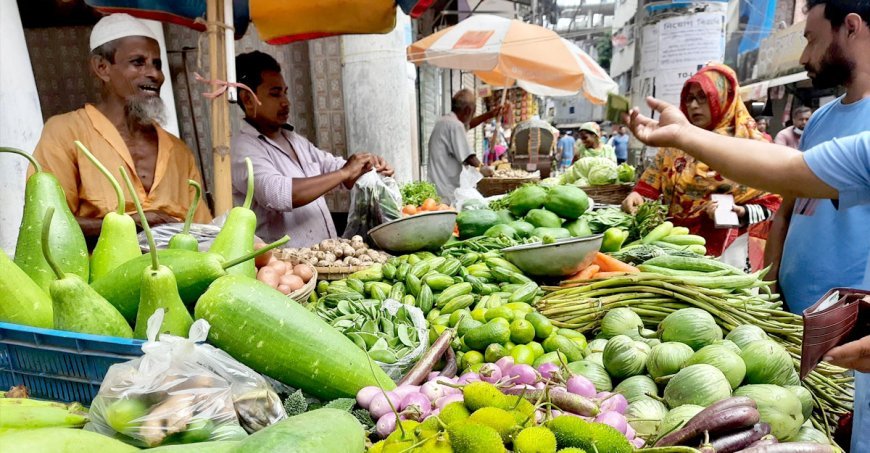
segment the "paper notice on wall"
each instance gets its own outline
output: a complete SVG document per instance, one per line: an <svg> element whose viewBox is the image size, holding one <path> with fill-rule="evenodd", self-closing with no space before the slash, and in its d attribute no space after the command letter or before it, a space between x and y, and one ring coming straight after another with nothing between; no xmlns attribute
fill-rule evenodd
<svg viewBox="0 0 870 453"><path fill-rule="evenodd" d="M640 75L645 76L654 76L658 68L659 50L659 36L657 24L643 27L642 34L641 61L641 66Z"/></svg>
<svg viewBox="0 0 870 453"><path fill-rule="evenodd" d="M678 106L680 102L680 97L685 81L696 73L696 68L686 68L674 70L660 70L655 80L655 97L659 99Z"/></svg>
<svg viewBox="0 0 870 453"><path fill-rule="evenodd" d="M700 13L666 19L658 23L658 51L659 55L658 64L658 70L677 69L702 65L712 61L722 61L724 57L725 44L724 21L724 13Z"/></svg>

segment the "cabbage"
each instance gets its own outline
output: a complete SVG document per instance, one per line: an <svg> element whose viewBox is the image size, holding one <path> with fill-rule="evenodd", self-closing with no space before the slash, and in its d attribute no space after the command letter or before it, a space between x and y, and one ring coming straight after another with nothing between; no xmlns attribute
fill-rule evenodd
<svg viewBox="0 0 870 453"><path fill-rule="evenodd" d="M642 342L633 340L629 337L625 335L619 335L609 340L604 350L603 357L604 367L611 376L617 379L622 379L641 374L645 371L647 359L651 350L649 346Z"/></svg>
<svg viewBox="0 0 870 453"><path fill-rule="evenodd" d="M664 376L675 374L681 369L694 352L691 347L682 343L674 342L665 342L653 347L647 361L647 368L650 374L654 379Z"/></svg>
<svg viewBox="0 0 870 453"><path fill-rule="evenodd" d="M744 347L741 355L746 367L746 374L745 381L749 384L763 384L786 385L792 384L795 373L793 361L786 349L774 341L768 340L758 340L748 344Z"/></svg>
<svg viewBox="0 0 870 453"><path fill-rule="evenodd" d="M660 438L672 432L682 428L687 422L704 409L704 407L691 404L685 404L671 409L662 420L656 437Z"/></svg>
<svg viewBox="0 0 870 453"><path fill-rule="evenodd" d="M621 183L627 183L634 182L635 178L635 167L631 166L626 163L622 163L617 167L618 181Z"/></svg>
<svg viewBox="0 0 870 453"><path fill-rule="evenodd" d="M606 313L602 319L600 327L600 333L603 338L611 338L620 335L627 335L632 338L639 338L639 329L643 327L643 323L641 319L635 312L628 308L623 307L610 310Z"/></svg>
<svg viewBox="0 0 870 453"><path fill-rule="evenodd" d="M657 400L649 398L643 398L629 404L625 412L625 416L631 427L635 429L637 436L645 439L649 438L657 433L661 424L663 418L667 415L668 411L665 405Z"/></svg>
<svg viewBox="0 0 870 453"><path fill-rule="evenodd" d="M729 382L732 389L736 389L740 385L744 378L746 373L746 367L740 356L732 351L724 345L714 345L716 344L703 347L692 355L685 365L706 364L714 366L720 370L725 375Z"/></svg>
<svg viewBox="0 0 870 453"><path fill-rule="evenodd" d="M589 355L584 358L584 360L592 362L599 365L603 367L604 366L603 359L603 353L601 352L592 352L594 353L589 353Z"/></svg>
<svg viewBox="0 0 870 453"><path fill-rule="evenodd" d="M613 387L612 382L609 375L603 366L593 362L584 359L584 360L572 362L567 365L568 370L573 373L584 376L594 384L596 389L598 392L607 391L611 391Z"/></svg>
<svg viewBox="0 0 870 453"><path fill-rule="evenodd" d="M589 342L588 342L586 350L589 353L594 353L596 352L603 353L605 347L608 341L607 339L597 338Z"/></svg>
<svg viewBox="0 0 870 453"><path fill-rule="evenodd" d="M573 184L582 187L588 186L590 182L592 185L601 184L608 184L611 182L596 183L595 180L604 179L615 182L618 178L616 163L607 158L597 157L586 157L580 159L576 162L562 175L561 182L564 184ZM581 180L589 183L580 185L577 182ZM594 172L597 176L595 178L591 177Z"/></svg>
<svg viewBox="0 0 870 453"><path fill-rule="evenodd" d="M821 431L810 426L801 426L801 427L796 435L788 440L790 442L811 442L826 445L830 445L830 442L827 436Z"/></svg>
<svg viewBox="0 0 870 453"><path fill-rule="evenodd" d="M810 391L804 387L799 385L788 385L783 387L785 388L797 396L802 406L802 412L805 422L811 417L814 405L813 397Z"/></svg>
<svg viewBox="0 0 870 453"><path fill-rule="evenodd" d="M730 332L729 331L728 335L724 338L733 342L742 350L751 342L759 340L768 340L770 339L764 330L757 326L748 324L738 326Z"/></svg>
<svg viewBox="0 0 870 453"><path fill-rule="evenodd" d="M616 170L612 168L600 167L596 167L589 171L588 178L589 182L592 186L614 184L618 179L618 175Z"/></svg>
<svg viewBox="0 0 870 453"><path fill-rule="evenodd" d="M790 391L780 386L767 384L745 385L737 389L733 395L738 396L745 396L754 400L757 406L761 421L768 423L771 427L771 434L782 440L790 439L797 434L803 422L802 408L800 400Z"/></svg>
<svg viewBox="0 0 870 453"><path fill-rule="evenodd" d="M722 331L708 312L697 308L684 308L670 314L658 325L658 334L662 342L676 341L687 344L696 351L705 346L723 339Z"/></svg>
<svg viewBox="0 0 870 453"><path fill-rule="evenodd" d="M713 343L716 345L721 345L725 347L733 352L739 356L742 352L741 348L736 344L732 341L726 339L719 341Z"/></svg>
<svg viewBox="0 0 870 453"><path fill-rule="evenodd" d="M670 408L688 404L693 404L706 407L716 402L731 396L731 386L727 379L719 369L707 364L698 364L685 367L670 379L664 390L664 398Z"/></svg>
<svg viewBox="0 0 870 453"><path fill-rule="evenodd" d="M589 182L585 177L581 177L577 179L572 183L572 184L577 187L581 188L588 187L590 186Z"/></svg>
<svg viewBox="0 0 870 453"><path fill-rule="evenodd" d="M645 375L636 375L628 378L618 384L613 391L623 395L629 403L652 396L657 396L658 390L656 383L649 377Z"/></svg>

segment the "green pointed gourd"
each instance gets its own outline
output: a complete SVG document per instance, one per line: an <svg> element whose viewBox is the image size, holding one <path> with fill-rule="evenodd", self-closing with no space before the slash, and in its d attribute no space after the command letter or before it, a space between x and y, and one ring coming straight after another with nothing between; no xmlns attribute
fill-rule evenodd
<svg viewBox="0 0 870 453"><path fill-rule="evenodd" d="M250 253L253 249L253 245L257 222L256 214L249 208L253 200L254 188L254 180L253 167L250 158L245 158L248 180L246 197L243 206L234 207L230 212L221 230L215 239L209 251L220 255L229 260ZM252 278L256 277L256 268L254 262L250 260L226 271L230 274L247 276Z"/></svg>
<svg viewBox="0 0 870 453"><path fill-rule="evenodd" d="M198 251L199 244L197 239L189 233L191 223L199 202L202 190L200 184L193 180L188 180L188 184L195 188L195 197L188 210L183 228L181 232L174 235L170 240L168 246L169 249L180 249L185 250Z"/></svg>
<svg viewBox="0 0 870 453"><path fill-rule="evenodd" d="M24 210L17 241L14 263L48 294L50 283L54 280L54 273L45 259L42 250L42 233L45 214L49 207L53 207L55 211L51 227L52 235L49 245L52 254L60 268L66 273L72 273L87 281L89 274L89 263L87 246L83 233L67 203L63 189L55 176L42 170L42 166L29 154L23 151L11 148L0 148L0 152L7 152L17 154L29 160L36 170L27 180L25 188L25 199Z"/></svg>
<svg viewBox="0 0 870 453"><path fill-rule="evenodd" d="M82 276L70 273L64 273L62 268L53 258L48 239L51 229L52 218L54 214L54 207L49 207L46 211L43 223L43 228L41 236L41 243L45 259L57 278L49 284L49 291L52 301L54 329L82 333L111 336L126 338L132 338L133 332L126 320L113 306L89 286Z"/></svg>
<svg viewBox="0 0 870 453"><path fill-rule="evenodd" d="M4 251L0 250L0 290L2 297L0 301L0 322L6 322L43 328L53 328L52 302L50 296L41 288L8 257Z"/></svg>
<svg viewBox="0 0 870 453"><path fill-rule="evenodd" d="M125 212L126 200L123 192L117 180L108 170L80 141L76 140L75 144L109 181L116 193L117 203L116 211L107 213L103 219L100 234L90 259L90 273L89 280L94 281L125 262L142 254L139 244L135 221Z"/></svg>
<svg viewBox="0 0 870 453"><path fill-rule="evenodd" d="M168 267L160 265L155 242L140 202L125 168L121 167L121 173L127 187L132 195L135 206L141 220L142 227L148 241L151 265L142 272L140 296L134 328L134 337L140 339L147 339L147 333L148 319L160 308L164 309L164 316L158 332L186 338L193 322L190 314L179 296L175 275Z"/></svg>

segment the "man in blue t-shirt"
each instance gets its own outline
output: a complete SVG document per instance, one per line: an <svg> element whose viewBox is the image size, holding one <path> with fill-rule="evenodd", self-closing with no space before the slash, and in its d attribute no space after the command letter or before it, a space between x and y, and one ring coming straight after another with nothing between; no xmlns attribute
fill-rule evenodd
<svg viewBox="0 0 870 453"><path fill-rule="evenodd" d="M799 314L814 303L830 289L836 287L860 287L864 281L870 247L870 205L845 208L827 200L794 199L784 196L783 204L777 214L768 239L765 259L773 267L767 278L777 280L785 301L790 311ZM870 22L870 1L812 0L807 2L808 13L805 32L808 42L801 59L814 85L820 89L846 86L846 95L824 106L813 115L802 136L800 149L805 150L832 139L870 130L870 35L863 36Z"/></svg>
<svg viewBox="0 0 870 453"><path fill-rule="evenodd" d="M629 137L626 126L614 126L614 133L608 143L614 148L618 165L627 161L628 152Z"/></svg>
<svg viewBox="0 0 870 453"><path fill-rule="evenodd" d="M567 130L558 141L557 146L559 153L559 167L563 170L571 166L574 160L574 150L576 141L571 130Z"/></svg>

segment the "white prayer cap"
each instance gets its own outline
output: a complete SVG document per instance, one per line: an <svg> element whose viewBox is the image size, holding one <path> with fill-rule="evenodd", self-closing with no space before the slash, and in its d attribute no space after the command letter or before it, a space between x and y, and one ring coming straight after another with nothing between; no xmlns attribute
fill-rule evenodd
<svg viewBox="0 0 870 453"><path fill-rule="evenodd" d="M111 41L122 38L132 36L141 36L153 39L157 42L157 37L145 23L128 14L122 13L117 13L106 16L99 20L92 30L90 37L90 50L92 51L98 47Z"/></svg>

